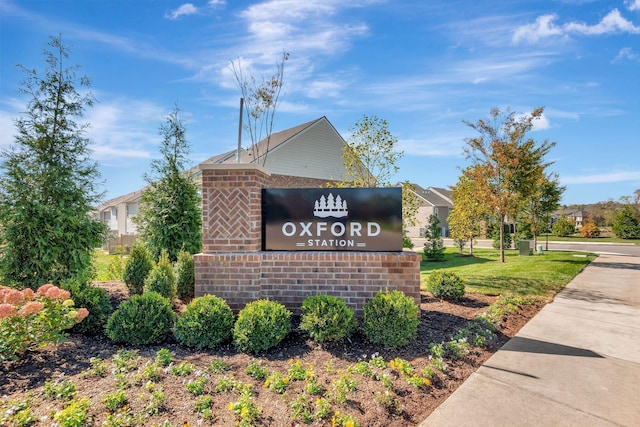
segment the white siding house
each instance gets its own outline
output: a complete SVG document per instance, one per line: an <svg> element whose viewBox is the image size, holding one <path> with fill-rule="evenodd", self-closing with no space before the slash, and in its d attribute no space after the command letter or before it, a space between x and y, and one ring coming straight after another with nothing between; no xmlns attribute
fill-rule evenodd
<svg viewBox="0 0 640 427"><path fill-rule="evenodd" d="M329 181L342 179L345 174L342 153L345 141L325 116L283 131L272 134L268 142L264 140L257 144L257 150L242 149L239 156L236 150L231 151L212 157L202 163L225 164L238 163L238 157L241 163L258 163L271 172L272 176L278 176L282 186L294 186L302 178L307 179L305 187L309 185L309 180L317 180L317 186ZM101 205L97 210L100 219L109 226L112 236L135 235L137 231L133 219L138 214L138 205L144 189L112 199ZM196 166L189 171L199 182L201 172ZM262 155L257 161L253 158L255 153L267 153L266 158Z"/></svg>
<svg viewBox="0 0 640 427"><path fill-rule="evenodd" d="M428 226L428 220L431 215L435 215L440 219L441 237L448 237L450 232L447 218L453 206L453 202L451 198L451 191L446 189L434 187L429 187L426 189L414 184L415 192L421 202L417 215L417 225L413 227L408 227L407 232L409 237L423 237L425 228Z"/></svg>

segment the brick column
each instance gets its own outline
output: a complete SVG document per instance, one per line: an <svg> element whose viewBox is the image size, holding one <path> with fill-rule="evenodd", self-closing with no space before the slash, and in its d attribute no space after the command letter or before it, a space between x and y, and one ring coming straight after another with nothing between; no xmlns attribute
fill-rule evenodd
<svg viewBox="0 0 640 427"><path fill-rule="evenodd" d="M202 164L198 167L202 170L203 230L203 253L238 252L256 252L261 250L262 243L261 220L261 189L267 186L270 174L266 169L254 165L242 164L220 165Z"/></svg>
<svg viewBox="0 0 640 427"><path fill-rule="evenodd" d="M260 298L260 280L262 239L261 190L268 185L270 174L267 170L258 166L245 164L229 165L202 164L198 167L202 170L202 215L203 252L194 256L195 270L195 296L214 294L224 299L235 312L241 309L246 302Z"/></svg>

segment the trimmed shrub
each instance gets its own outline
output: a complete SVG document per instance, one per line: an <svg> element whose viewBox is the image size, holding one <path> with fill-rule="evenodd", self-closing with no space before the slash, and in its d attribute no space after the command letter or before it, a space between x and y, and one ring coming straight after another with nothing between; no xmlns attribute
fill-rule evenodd
<svg viewBox="0 0 640 427"><path fill-rule="evenodd" d="M364 314L363 319L363 331L370 342L387 346L400 346L408 344L416 335L419 322L419 308L412 298L407 297L403 292L395 290L390 293L387 289L384 293L380 291L370 300L363 307Z"/></svg>
<svg viewBox="0 0 640 427"><path fill-rule="evenodd" d="M194 260L192 254L188 253L183 248L178 254L176 263L174 268L174 272L176 281L176 288L178 297L181 298L193 297L195 288L195 277Z"/></svg>
<svg viewBox="0 0 640 427"><path fill-rule="evenodd" d="M589 220L588 220L586 221L585 221L581 229L580 228L580 233L582 237L589 238L594 238L599 236L600 234L600 228L593 222Z"/></svg>
<svg viewBox="0 0 640 427"><path fill-rule="evenodd" d="M189 303L184 313L178 317L175 326L174 336L180 343L189 347L194 347L199 349L206 348L213 348L226 341L231 338L234 324L234 319L233 312L224 300L213 295L207 295L202 297L196 298Z"/></svg>
<svg viewBox="0 0 640 427"><path fill-rule="evenodd" d="M165 297L171 299L176 298L176 291L175 278L172 265L167 252L163 251L159 261L153 268L145 280L144 289L144 293L152 292L156 292Z"/></svg>
<svg viewBox="0 0 640 427"><path fill-rule="evenodd" d="M614 215L612 226L612 230L617 238L626 239L635 239L640 238L640 220L635 215L631 205L626 205Z"/></svg>
<svg viewBox="0 0 640 427"><path fill-rule="evenodd" d="M291 330L291 312L288 310L279 302L263 299L248 303L239 313L233 329L233 341L236 348L240 351L248 353L254 353L274 347L279 343L288 335Z"/></svg>
<svg viewBox="0 0 640 427"><path fill-rule="evenodd" d="M465 285L463 279L454 273L443 270L438 270L430 273L427 283L427 287L434 297L449 301L453 301L461 299L465 293Z"/></svg>
<svg viewBox="0 0 640 427"><path fill-rule="evenodd" d="M302 313L300 328L308 333L314 341L320 342L329 341L339 341L350 336L357 326L357 320L355 319L353 310L348 307L343 299L328 295L317 295L308 297L303 301L301 309Z"/></svg>
<svg viewBox="0 0 640 427"><path fill-rule="evenodd" d="M123 277L125 265L125 261L124 254L126 253L126 249L123 245L119 245L115 247L114 254L110 260L108 265L107 272L106 276L107 280L115 280L119 281L123 280Z"/></svg>
<svg viewBox="0 0 640 427"><path fill-rule="evenodd" d="M137 345L155 344L160 343L170 336L175 318L169 299L166 298L155 292L150 292L142 295L136 295L121 304L117 310L110 317L106 326L106 332L108 337L115 342Z"/></svg>
<svg viewBox="0 0 640 427"><path fill-rule="evenodd" d="M105 325L113 310L111 304L108 292L104 289L99 288L87 283L80 283L73 281L65 283L64 288L70 291L76 306L84 307L89 310L88 316L81 322L73 326L71 331L88 335L96 335L103 331Z"/></svg>
<svg viewBox="0 0 640 427"><path fill-rule="evenodd" d="M561 237L566 237L571 235L575 233L575 226L574 221L570 219L565 216L562 216L556 220L553 224L551 230L554 235Z"/></svg>
<svg viewBox="0 0 640 427"><path fill-rule="evenodd" d="M153 267L153 261L147 247L140 243L134 243L131 248L129 257L126 262L123 274L123 279L129 291L130 295L137 295L142 294L145 281Z"/></svg>

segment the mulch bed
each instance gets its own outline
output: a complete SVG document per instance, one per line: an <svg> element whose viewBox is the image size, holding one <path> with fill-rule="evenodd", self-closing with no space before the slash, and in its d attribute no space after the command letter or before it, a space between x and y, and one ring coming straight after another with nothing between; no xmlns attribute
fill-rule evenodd
<svg viewBox="0 0 640 427"><path fill-rule="evenodd" d="M385 348L369 344L359 332L343 343L319 345L294 327L294 331L277 347L253 357L237 352L231 344L209 351L195 351L171 342L156 346L135 347L115 345L103 335L89 337L73 333L65 343L24 355L19 361L3 363L0 367L0 402L26 398L27 392L34 392L31 409L41 420L37 425L51 425L50 413L63 408L63 403L42 398L41 392L45 382L55 379L70 379L77 387L77 397L89 397L94 425L100 425L112 413L106 410L103 401L104 396L117 390L112 373L100 378L85 375L92 357L108 361L120 349L137 349L141 357L140 366L155 358L157 350L164 347L174 352L174 362L189 361L203 371L212 360L222 360L233 369L224 375L254 385L253 402L263 409L255 425L273 426L305 425L292 417L291 403L302 391L302 382L292 382L283 395L275 393L247 375L244 370L252 360L260 360L268 370L286 374L292 360L300 360L307 366L312 366L316 375L327 391L331 390L333 380L346 373L346 369L355 363L378 355L389 361L397 357L408 360L418 371L429 363L429 344L445 342L471 319L484 311L497 298L479 294L467 294L463 300L455 303L438 300L424 292L421 303L421 321L415 341L402 348ZM335 404L332 409L352 416L360 426L413 426L419 424L470 375L543 307L539 302L505 318L496 338L487 348L475 348L462 360L448 360L446 373L437 371L430 386L418 388L407 383L398 376L394 377L392 392L398 406L391 408L381 404L379 397L384 388L379 380L353 375L359 384L344 404ZM211 375L208 391L214 398L213 420L204 420L194 409L195 397L185 389L185 378L164 373L160 383L167 399L163 409L157 414L147 416L144 425L157 425L168 419L172 425L211 425L232 426L237 419L227 406L239 398L235 393L214 393L212 387L221 375ZM134 414L143 412L150 392L132 380L130 389L125 390L129 399L127 410ZM114 308L129 295L121 282L104 282L97 284L109 292ZM177 311L183 310L187 301L178 301L175 307ZM315 426L331 424L329 419L309 424Z"/></svg>

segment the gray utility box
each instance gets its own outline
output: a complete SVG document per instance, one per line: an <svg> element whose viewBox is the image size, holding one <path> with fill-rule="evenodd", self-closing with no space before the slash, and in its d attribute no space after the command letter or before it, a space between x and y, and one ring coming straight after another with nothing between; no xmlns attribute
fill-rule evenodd
<svg viewBox="0 0 640 427"><path fill-rule="evenodd" d="M530 240L520 240L518 241L518 245L519 255L522 256L529 256L531 253L530 244Z"/></svg>

